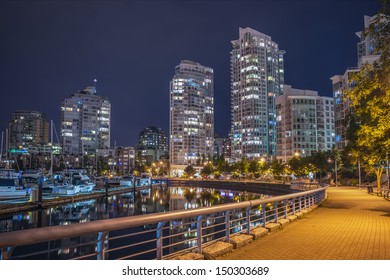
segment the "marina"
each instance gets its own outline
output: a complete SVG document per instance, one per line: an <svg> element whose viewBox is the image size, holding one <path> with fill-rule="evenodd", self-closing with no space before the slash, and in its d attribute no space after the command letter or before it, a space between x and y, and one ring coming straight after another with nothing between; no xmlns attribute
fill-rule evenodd
<svg viewBox="0 0 390 280"><path fill-rule="evenodd" d="M147 214L165 212L188 209L193 209L215 205L269 197L263 194L243 191L221 190L207 188L187 187L169 187L165 184L155 184L152 186L136 188L136 191L127 189L111 187L106 196L105 190L97 190L89 194L83 194L79 196L66 196L59 198L51 199L46 195L41 206L25 210L20 203L20 209L14 208L15 212L6 212L1 209L0 222L0 232L42 227L47 227L55 225L66 225L74 223L84 223L92 221Z"/></svg>
<svg viewBox="0 0 390 280"><path fill-rule="evenodd" d="M2 230L0 244L3 248L3 259L37 259L41 260L90 259L171 259L179 255L194 252L202 253L203 248L207 248L216 242L227 242L243 234L249 234L253 229L278 225L285 222L287 218L295 219L324 199L324 188L277 196L266 196L244 192L218 189L199 189L192 187L163 187L170 192L161 192L161 187L152 187L151 192L137 192L135 199L130 196L126 198L118 196L104 199L99 202L92 200L35 211L10 215L0 220ZM7 251L5 245L9 246Z"/></svg>

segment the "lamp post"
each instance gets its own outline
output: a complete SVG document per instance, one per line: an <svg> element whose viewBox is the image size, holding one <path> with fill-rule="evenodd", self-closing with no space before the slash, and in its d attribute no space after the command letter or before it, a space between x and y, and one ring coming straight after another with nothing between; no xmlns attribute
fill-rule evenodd
<svg viewBox="0 0 390 280"><path fill-rule="evenodd" d="M388 190L390 190L390 179L389 160L388 152L386 152L386 164L387 180Z"/></svg>
<svg viewBox="0 0 390 280"><path fill-rule="evenodd" d="M359 190L361 190L361 171L360 158L358 161L358 171L359 175L358 173L359 177Z"/></svg>
<svg viewBox="0 0 390 280"><path fill-rule="evenodd" d="M338 185L337 176L338 178L337 169L337 154L335 157L335 187L339 186Z"/></svg>

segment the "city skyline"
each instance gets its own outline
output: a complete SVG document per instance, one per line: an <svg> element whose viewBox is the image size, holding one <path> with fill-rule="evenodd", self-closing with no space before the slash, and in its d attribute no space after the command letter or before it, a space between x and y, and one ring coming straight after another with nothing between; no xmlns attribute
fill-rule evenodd
<svg viewBox="0 0 390 280"><path fill-rule="evenodd" d="M120 145L136 145L139 132L146 126L158 126L169 135L169 83L174 73L173 68L183 60L192 60L213 68L215 73L215 134L226 137L230 128L230 61L231 41L236 39L239 28L249 27L271 36L279 44L279 48L286 51L284 60L285 68L285 83L297 88L318 91L319 95L332 96L331 76L344 73L345 69L356 65L356 45L358 38L354 33L363 29L363 16L377 14L381 4L378 0L354 1L283 1L192 1L168 1L86 1L82 2L70 1L3 1L0 5L0 33L3 43L0 47L2 82L1 96L6 99L0 114L0 130L4 131L14 111L21 110L31 110L43 112L49 120L54 120L58 135L61 101L70 95L89 86L97 79L97 94L109 97L112 105L112 133L111 142Z"/></svg>

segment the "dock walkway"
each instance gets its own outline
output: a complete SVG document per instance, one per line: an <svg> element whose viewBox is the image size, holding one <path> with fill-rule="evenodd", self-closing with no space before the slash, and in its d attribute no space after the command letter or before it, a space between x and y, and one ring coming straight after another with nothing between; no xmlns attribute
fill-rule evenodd
<svg viewBox="0 0 390 280"><path fill-rule="evenodd" d="M338 260L390 260L390 201L380 197L368 194L366 189L360 190L356 187L329 187L327 200L315 210L281 230L268 235L226 255L216 258L222 260Z"/></svg>

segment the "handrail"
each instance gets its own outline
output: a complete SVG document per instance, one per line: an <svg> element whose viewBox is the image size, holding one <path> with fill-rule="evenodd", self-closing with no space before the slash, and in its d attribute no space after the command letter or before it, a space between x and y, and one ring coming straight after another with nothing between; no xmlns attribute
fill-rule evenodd
<svg viewBox="0 0 390 280"><path fill-rule="evenodd" d="M214 206L185 210L178 210L160 213L154 213L142 215L118 218L106 220L93 221L86 223L54 226L42 228L29 229L18 231L13 231L0 234L0 248L28 245L34 244L51 240L55 240L74 237L94 233L105 232L156 223L186 218L220 212L249 207L257 206L263 204L295 198L309 195L318 192L323 191L328 187L324 187L317 189L308 191L262 199L233 203L223 204Z"/></svg>

